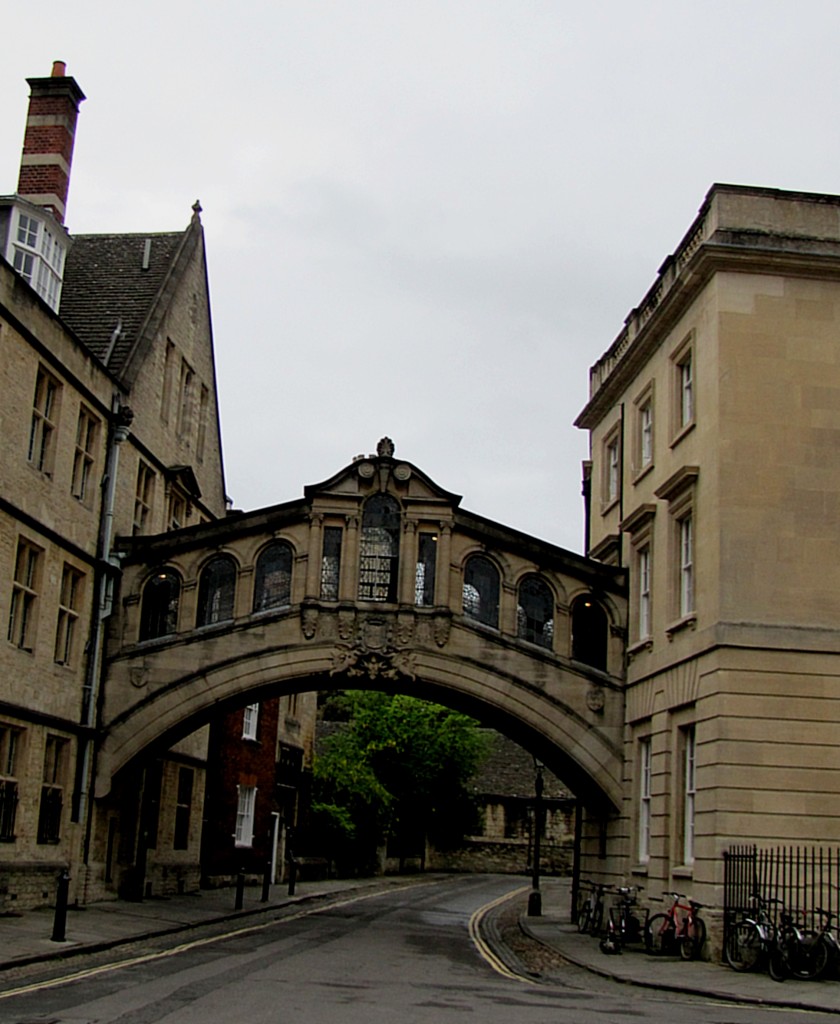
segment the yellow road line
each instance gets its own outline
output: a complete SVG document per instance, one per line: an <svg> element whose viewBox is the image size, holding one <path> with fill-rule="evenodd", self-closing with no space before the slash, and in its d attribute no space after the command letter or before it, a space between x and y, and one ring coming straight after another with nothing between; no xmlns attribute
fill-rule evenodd
<svg viewBox="0 0 840 1024"><path fill-rule="evenodd" d="M503 895L479 908L473 913L469 921L469 930L470 936L479 953L496 972L507 978L534 985L538 984L535 980L512 971L493 951L480 935L480 926L485 916L496 907L529 890L529 886L523 886Z"/></svg>

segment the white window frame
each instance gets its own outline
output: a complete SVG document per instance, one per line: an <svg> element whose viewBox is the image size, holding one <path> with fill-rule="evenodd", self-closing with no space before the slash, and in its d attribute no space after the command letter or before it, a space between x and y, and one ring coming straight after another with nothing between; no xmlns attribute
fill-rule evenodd
<svg viewBox="0 0 840 1024"><path fill-rule="evenodd" d="M256 740L260 705L259 703L254 703L246 706L243 710L243 722L242 739Z"/></svg>
<svg viewBox="0 0 840 1024"><path fill-rule="evenodd" d="M646 469L653 461L653 410L652 399L648 398L639 409L639 421L640 443L639 453L640 463L640 469Z"/></svg>
<svg viewBox="0 0 840 1024"><path fill-rule="evenodd" d="M253 843L256 798L257 786L251 786L237 785L238 801L234 839L236 847L251 847Z"/></svg>
<svg viewBox="0 0 840 1024"><path fill-rule="evenodd" d="M694 517L691 509L686 513L677 519L678 561L678 610L680 618L685 618L695 613L694 562Z"/></svg>
<svg viewBox="0 0 840 1024"><path fill-rule="evenodd" d="M696 417L696 383L695 338L693 330L671 354L672 376L672 424L674 437L671 444L675 444L694 426Z"/></svg>
<svg viewBox="0 0 840 1024"><path fill-rule="evenodd" d="M695 820L696 776L696 726L692 724L682 728L681 732L683 744L683 819L682 824L683 862L685 866L693 865L695 857Z"/></svg>
<svg viewBox="0 0 840 1024"><path fill-rule="evenodd" d="M651 830L652 770L652 743L650 735L639 739L639 799L638 832L638 859L640 864L647 864L650 859Z"/></svg>
<svg viewBox="0 0 840 1024"><path fill-rule="evenodd" d="M637 549L638 603L637 628L639 642L650 639L652 632L651 612L652 606L652 552L649 540Z"/></svg>
<svg viewBox="0 0 840 1024"><path fill-rule="evenodd" d="M682 359L678 362L677 367L679 375L679 428L685 428L694 421L694 375L693 352L690 348Z"/></svg>
<svg viewBox="0 0 840 1024"><path fill-rule="evenodd" d="M603 460L602 506L604 512L612 508L619 499L621 483L621 447L619 430L617 426L604 438L603 449Z"/></svg>

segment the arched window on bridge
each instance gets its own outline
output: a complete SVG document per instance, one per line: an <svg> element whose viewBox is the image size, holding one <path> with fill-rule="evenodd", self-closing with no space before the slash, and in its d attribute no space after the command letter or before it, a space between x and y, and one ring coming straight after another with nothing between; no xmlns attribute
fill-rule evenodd
<svg viewBox="0 0 840 1024"><path fill-rule="evenodd" d="M573 659L603 671L607 670L608 621L606 613L603 608L591 594L578 596L573 602L571 610L572 650Z"/></svg>
<svg viewBox="0 0 840 1024"><path fill-rule="evenodd" d="M358 597L362 601L396 602L398 597L399 552L401 519L399 502L388 494L375 494L365 504L362 519Z"/></svg>
<svg viewBox="0 0 840 1024"><path fill-rule="evenodd" d="M287 606L291 603L292 550L290 545L283 541L273 541L261 552L256 562L255 573L253 610L257 612Z"/></svg>
<svg viewBox="0 0 840 1024"><path fill-rule="evenodd" d="M536 575L531 575L524 578L519 586L517 610L517 637L548 648L553 648L554 624L554 598L551 590L545 581Z"/></svg>
<svg viewBox="0 0 840 1024"><path fill-rule="evenodd" d="M197 627L204 626L233 619L233 615L236 578L236 564L230 556L220 555L208 562L202 571L199 582L198 596Z"/></svg>
<svg viewBox="0 0 840 1024"><path fill-rule="evenodd" d="M500 582L499 572L491 560L480 554L469 557L464 570L463 599L463 614L486 625L498 628Z"/></svg>
<svg viewBox="0 0 840 1024"><path fill-rule="evenodd" d="M164 569L152 576L144 585L141 611L140 640L147 640L174 634L177 629L178 614L181 584L180 576L172 570Z"/></svg>

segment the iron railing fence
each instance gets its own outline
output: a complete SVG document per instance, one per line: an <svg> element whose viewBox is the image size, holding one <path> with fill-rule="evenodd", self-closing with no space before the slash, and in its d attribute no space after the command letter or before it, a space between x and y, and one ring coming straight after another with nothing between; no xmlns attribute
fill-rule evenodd
<svg viewBox="0 0 840 1024"><path fill-rule="evenodd" d="M821 924L820 910L837 914L840 903L840 848L810 846L793 846L762 849L755 845L731 846L724 854L724 940L732 924L743 916L754 916L756 908L755 894L769 902L765 911L776 924L781 911L790 913L808 929L818 929Z"/></svg>

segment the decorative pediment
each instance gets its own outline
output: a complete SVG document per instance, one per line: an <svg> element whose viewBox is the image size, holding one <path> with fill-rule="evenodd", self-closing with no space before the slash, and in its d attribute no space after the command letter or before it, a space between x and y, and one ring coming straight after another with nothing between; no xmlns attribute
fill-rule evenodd
<svg viewBox="0 0 840 1024"><path fill-rule="evenodd" d="M319 499L356 497L363 499L373 493L389 492L404 502L433 503L455 509L460 505L461 496L444 490L413 464L397 459L393 442L387 436L379 442L376 453L368 455L361 454L354 457L353 461L332 477L321 483L307 486L304 490L305 497L315 505Z"/></svg>

